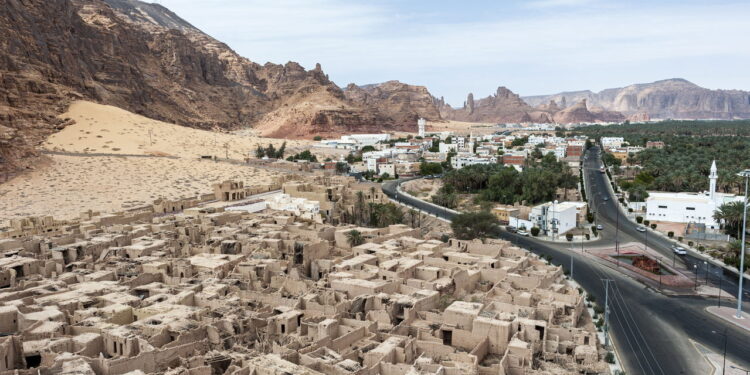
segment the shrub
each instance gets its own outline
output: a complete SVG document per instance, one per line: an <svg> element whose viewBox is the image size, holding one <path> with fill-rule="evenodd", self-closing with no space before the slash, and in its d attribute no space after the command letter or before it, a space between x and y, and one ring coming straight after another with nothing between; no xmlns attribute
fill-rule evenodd
<svg viewBox="0 0 750 375"><path fill-rule="evenodd" d="M590 224L594 222L594 215L591 213L587 213L586 218L588 222L589 224L590 222Z"/></svg>
<svg viewBox="0 0 750 375"><path fill-rule="evenodd" d="M621 197L617 200L621 203L624 203L624 199L625 198Z"/></svg>
<svg viewBox="0 0 750 375"><path fill-rule="evenodd" d="M585 234L585 238L586 240L590 240L590 234L586 233L588 234Z"/></svg>
<svg viewBox="0 0 750 375"><path fill-rule="evenodd" d="M592 233L595 237L598 236L598 230L594 227L591 228Z"/></svg>
<svg viewBox="0 0 750 375"><path fill-rule="evenodd" d="M702 246L698 246L698 250L701 252L704 252L705 251L705 247L701 245Z"/></svg>
<svg viewBox="0 0 750 375"><path fill-rule="evenodd" d="M573 237L574 236L570 233L566 233L566 235L565 236L567 241L572 241Z"/></svg>
<svg viewBox="0 0 750 375"><path fill-rule="evenodd" d="M613 353L614 352L607 352L607 353L605 356L605 360L607 363L614 364L615 362L615 357Z"/></svg>
<svg viewBox="0 0 750 375"><path fill-rule="evenodd" d="M635 211L631 208L628 208L628 212L631 213Z"/></svg>
<svg viewBox="0 0 750 375"><path fill-rule="evenodd" d="M495 237L500 233L499 221L495 215L489 212L483 211L463 213L455 216L452 221L451 226L455 236L459 239L464 240L469 240L477 238Z"/></svg>
<svg viewBox="0 0 750 375"><path fill-rule="evenodd" d="M530 231L531 235L535 237L539 235L540 229L541 228L536 227L532 227Z"/></svg>
<svg viewBox="0 0 750 375"><path fill-rule="evenodd" d="M679 236L681 237L678 237L678 242L682 242L683 241L683 237Z"/></svg>
<svg viewBox="0 0 750 375"><path fill-rule="evenodd" d="M668 235L669 238L673 238L674 237L674 233L673 231L669 231L667 235Z"/></svg>
<svg viewBox="0 0 750 375"><path fill-rule="evenodd" d="M598 305L595 305L593 310L597 315L599 314L603 314L604 312L604 308L597 304Z"/></svg>
<svg viewBox="0 0 750 375"><path fill-rule="evenodd" d="M312 138L314 139L312 140L316 141L320 141L322 140L322 136L316 136Z"/></svg>
<svg viewBox="0 0 750 375"><path fill-rule="evenodd" d="M644 220L643 223L644 225L649 226L650 222L649 220Z"/></svg>
<svg viewBox="0 0 750 375"><path fill-rule="evenodd" d="M694 243L692 242L694 241L688 241L688 246L691 246L692 247Z"/></svg>
<svg viewBox="0 0 750 375"><path fill-rule="evenodd" d="M658 224L652 224L649 226L653 229L656 229L657 225Z"/></svg>
<svg viewBox="0 0 750 375"><path fill-rule="evenodd" d="M643 217L641 216L636 216L636 220L638 224L641 224L643 221Z"/></svg>

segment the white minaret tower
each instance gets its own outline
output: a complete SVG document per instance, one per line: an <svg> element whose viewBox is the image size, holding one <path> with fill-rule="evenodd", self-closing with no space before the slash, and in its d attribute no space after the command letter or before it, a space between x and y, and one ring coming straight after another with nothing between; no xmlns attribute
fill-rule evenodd
<svg viewBox="0 0 750 375"><path fill-rule="evenodd" d="M424 137L425 135L425 130L426 120L422 118L419 118L418 121L418 134L420 137Z"/></svg>
<svg viewBox="0 0 750 375"><path fill-rule="evenodd" d="M717 169L715 161L715 159L712 163L710 170L709 178L710 182L709 193L710 198L713 200L715 195L716 190L717 178L718 180Z"/></svg>

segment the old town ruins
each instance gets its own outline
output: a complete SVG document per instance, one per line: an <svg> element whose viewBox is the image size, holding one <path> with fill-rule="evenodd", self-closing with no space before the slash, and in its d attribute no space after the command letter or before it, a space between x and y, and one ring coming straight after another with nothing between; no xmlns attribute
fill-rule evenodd
<svg viewBox="0 0 750 375"><path fill-rule="evenodd" d="M16 218L0 234L0 373L7 374L268 374L606 374L610 372L582 291L568 281L562 269L504 240L460 241L447 236L447 226L435 218L405 210L405 224L365 227L352 224L363 204L388 204L378 185L346 176L287 177L270 185L249 186L240 181L216 182L213 194L174 200L156 200L153 205L111 215L88 211L75 220L59 221L51 217Z"/></svg>

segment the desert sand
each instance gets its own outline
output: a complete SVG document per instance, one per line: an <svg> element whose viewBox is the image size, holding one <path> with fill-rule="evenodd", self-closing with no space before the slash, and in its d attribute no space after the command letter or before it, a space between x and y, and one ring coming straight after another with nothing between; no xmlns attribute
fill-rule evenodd
<svg viewBox="0 0 750 375"><path fill-rule="evenodd" d="M160 197L171 198L194 196L199 193L209 193L213 183L228 179L242 180L247 185L269 183L279 172L219 161L200 160L198 155L214 155L224 159L228 149L229 158L242 159L254 150L257 144L281 146L282 140L204 131L156 121L113 107L87 102L77 102L62 116L75 119L77 123L49 137L43 148L62 153L49 155L50 161L0 186L0 223L12 218L42 215L51 215L59 219L72 218L87 210L110 212L145 205ZM287 150L297 152L312 142L298 141L287 141Z"/></svg>
<svg viewBox="0 0 750 375"><path fill-rule="evenodd" d="M49 137L44 145L47 150L88 153L167 155L191 158L197 158L201 155L213 155L222 158L242 159L249 156L254 157L253 152L259 144L265 146L272 142L277 149L285 140L279 139L261 138L248 135L248 132L224 133L188 128L151 119L118 108L85 101L77 101L72 104L68 111L60 116L74 119L76 123ZM312 141L287 140L287 151L295 153L313 143Z"/></svg>

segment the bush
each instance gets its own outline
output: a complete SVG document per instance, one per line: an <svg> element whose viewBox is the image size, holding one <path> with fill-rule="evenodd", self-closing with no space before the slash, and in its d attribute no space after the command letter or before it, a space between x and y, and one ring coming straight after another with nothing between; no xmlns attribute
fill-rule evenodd
<svg viewBox="0 0 750 375"><path fill-rule="evenodd" d="M477 238L496 237L500 232L499 220L494 214L484 211L463 213L455 216L452 221L451 226L455 236L459 239L464 240L469 240Z"/></svg>
<svg viewBox="0 0 750 375"><path fill-rule="evenodd" d="M536 227L532 227L530 231L531 235L535 237L539 235L540 229L541 228Z"/></svg>
<svg viewBox="0 0 750 375"><path fill-rule="evenodd" d="M595 237L598 236L598 230L594 227L591 228L592 233Z"/></svg>
<svg viewBox="0 0 750 375"><path fill-rule="evenodd" d="M625 198L621 197L617 200L621 203L624 203L624 199Z"/></svg>
<svg viewBox="0 0 750 375"><path fill-rule="evenodd" d="M681 237L678 237L678 242L682 242L683 241L683 237L679 236Z"/></svg>
<svg viewBox="0 0 750 375"><path fill-rule="evenodd" d="M565 236L567 241L572 241L573 237L574 236L570 233L566 233L566 235Z"/></svg>
<svg viewBox="0 0 750 375"><path fill-rule="evenodd" d="M628 208L628 212L631 213L635 211L631 208Z"/></svg>
<svg viewBox="0 0 750 375"><path fill-rule="evenodd" d="M653 229L656 229L657 225L658 224L652 224L649 226Z"/></svg>
<svg viewBox="0 0 750 375"><path fill-rule="evenodd" d="M615 362L615 357L613 353L614 352L607 352L607 353L605 356L605 360L607 363L614 364Z"/></svg>
<svg viewBox="0 0 750 375"><path fill-rule="evenodd" d="M593 309L596 314L603 314L604 312L604 308L597 304L597 305L594 306L594 309Z"/></svg>
<svg viewBox="0 0 750 375"><path fill-rule="evenodd" d="M314 139L312 140L316 141L320 141L322 140L322 136L316 136L312 138Z"/></svg>
<svg viewBox="0 0 750 375"><path fill-rule="evenodd" d="M636 220L638 224L641 224L642 223L644 218L641 216L636 216Z"/></svg>
<svg viewBox="0 0 750 375"><path fill-rule="evenodd" d="M594 221L594 215L591 213L587 213L586 218L589 224L593 223Z"/></svg>
<svg viewBox="0 0 750 375"><path fill-rule="evenodd" d="M585 238L586 240L590 240L590 234L586 233L588 234L585 234Z"/></svg>
<svg viewBox="0 0 750 375"><path fill-rule="evenodd" d="M674 233L673 231L669 231L667 234L669 238L673 238L674 237Z"/></svg>
<svg viewBox="0 0 750 375"><path fill-rule="evenodd" d="M704 252L705 251L705 247L701 245L702 246L698 246L698 250L701 252Z"/></svg>
<svg viewBox="0 0 750 375"><path fill-rule="evenodd" d="M649 220L644 220L643 223L644 225L649 226L650 222Z"/></svg>
<svg viewBox="0 0 750 375"><path fill-rule="evenodd" d="M691 246L692 247L694 243L692 242L694 241L688 241L688 246Z"/></svg>

